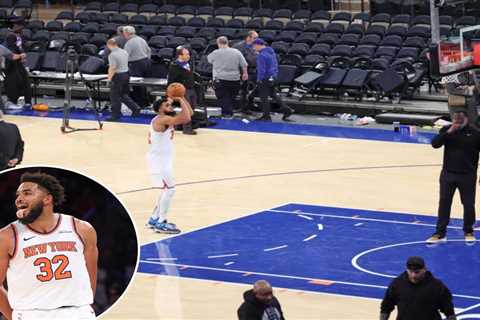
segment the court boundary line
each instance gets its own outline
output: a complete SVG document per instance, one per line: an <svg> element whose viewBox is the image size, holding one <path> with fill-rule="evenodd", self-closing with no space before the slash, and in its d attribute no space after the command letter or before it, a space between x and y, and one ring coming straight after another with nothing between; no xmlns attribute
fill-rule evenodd
<svg viewBox="0 0 480 320"><path fill-rule="evenodd" d="M361 267L358 261L361 257L368 255L370 253L386 249L398 247L415 244L427 244L427 241L414 241L410 242L397 243L364 250L356 255L351 259L351 263L354 268L362 272L373 275L392 279L397 277L395 276L377 272L371 271L365 268ZM451 239L444 242L465 242L465 239ZM480 241L476 240L473 242L476 243ZM442 245L439 242L438 245Z"/></svg>
<svg viewBox="0 0 480 320"><path fill-rule="evenodd" d="M216 283L217 282L224 283L232 285L246 287L251 288L252 284L247 284L238 282L222 281L209 279L189 277L183 277L171 275L161 274L152 275L151 273L139 272L138 273L139 276L148 277L158 277L179 279L183 281L186 280L193 280ZM318 295L326 295L346 297L378 301L382 299L369 297L348 295L349 294L341 294L326 292L314 291L295 289L291 288L279 287L275 286L274 289L278 289L296 292L301 293L313 294Z"/></svg>
<svg viewBox="0 0 480 320"><path fill-rule="evenodd" d="M273 177L291 175L296 175L332 172L355 171L364 171L371 170L392 169L416 168L433 167L439 167L443 164L413 164L409 165L394 165L374 166L354 167L322 169L302 170L296 171L276 172L232 177L217 178L177 183L176 186L184 186L202 184L219 182L230 181L245 180L258 178ZM116 193L116 195L122 195L153 190L162 189L157 187L146 187L123 191Z"/></svg>
<svg viewBox="0 0 480 320"><path fill-rule="evenodd" d="M193 269L226 272L244 274L248 274L271 277L276 278L274 277L280 278L298 280L312 281L317 280L327 280L325 279L320 279L288 275L259 272L248 271L233 269L218 268L212 267L190 265L186 264L168 263L158 262L154 261L140 260L141 263L175 267L184 267ZM326 281L331 281L335 284L341 284L346 285L372 288L379 289L387 289L389 286L374 285L361 283L330 280ZM455 297L476 300L480 300L480 296L473 296L458 294L451 294ZM150 274L145 272L137 272L139 273ZM178 276L177 277L184 278L186 277ZM306 291L311 291L307 290L303 290Z"/></svg>
<svg viewBox="0 0 480 320"><path fill-rule="evenodd" d="M408 225L421 226L436 227L436 224L431 224L416 222L410 222L395 220L379 219L371 218L367 218L348 216L338 216L330 214L311 213L300 211L297 212L285 210L270 209L263 212L268 212L281 213L297 215L301 214L306 215L334 218L356 220L375 222L387 223L398 224L404 224ZM454 229L464 229L459 226L447 226L447 228ZM348 209L353 209L351 208L345 208L335 207L333 208ZM405 214L412 214L410 213L402 213ZM395 212L401 214L401 212Z"/></svg>
<svg viewBox="0 0 480 320"><path fill-rule="evenodd" d="M280 204L274 208L261 211L252 212L233 218L214 223L187 231L179 234L168 236L158 240L150 241L140 245L140 250L143 245L144 246L171 239L212 227L244 218L265 212L276 210L275 208L291 205L316 206L321 207L329 207L327 206L313 205L301 204L288 202L286 203ZM213 282L224 282L235 285L244 286L247 285L239 282L213 280L200 278L158 274L152 275L151 273L141 272L137 269L135 274L142 276L155 276L175 278L185 280L195 280ZM328 295L357 298L355 299L381 300L382 299L368 297L324 292L286 288L280 288L283 289L298 292L305 292L313 294ZM477 304L466 308L457 308L461 314L477 307ZM165 263L150 261L139 260L138 267L139 268L141 262L162 265ZM476 299L480 300L480 297L476 297L468 298L467 296L452 294L452 296L475 300ZM332 208L365 210L369 209L337 207L330 207ZM402 214L412 214L407 212L395 212ZM380 288L386 288L388 287L380 286ZM297 214L302 213L303 215L303 212L297 212ZM140 251L139 257L140 259L141 252ZM416 225L416 222L411 224ZM379 212L374 210L370 211Z"/></svg>

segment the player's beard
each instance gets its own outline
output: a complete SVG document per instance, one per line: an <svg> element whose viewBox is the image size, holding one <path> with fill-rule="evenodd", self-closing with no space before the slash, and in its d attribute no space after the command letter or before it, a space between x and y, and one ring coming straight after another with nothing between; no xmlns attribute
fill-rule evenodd
<svg viewBox="0 0 480 320"><path fill-rule="evenodd" d="M171 111L169 112L165 112L165 115L170 116L172 117L176 115L176 112L175 111Z"/></svg>
<svg viewBox="0 0 480 320"><path fill-rule="evenodd" d="M23 224L27 225L32 223L40 217L43 211L43 205L40 201L39 203L32 207L29 211L28 215L22 218L17 219Z"/></svg>

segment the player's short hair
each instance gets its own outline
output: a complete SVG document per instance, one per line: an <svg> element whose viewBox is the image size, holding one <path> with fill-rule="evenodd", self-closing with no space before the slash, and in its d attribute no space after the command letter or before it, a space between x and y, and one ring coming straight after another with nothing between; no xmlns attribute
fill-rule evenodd
<svg viewBox="0 0 480 320"><path fill-rule="evenodd" d="M161 97L161 98L155 101L152 106L153 110L157 113L158 113L162 105L162 104L167 102L167 97Z"/></svg>
<svg viewBox="0 0 480 320"><path fill-rule="evenodd" d="M20 182L22 183L29 182L34 183L46 190L52 195L54 202L55 206L61 205L65 200L65 194L63 186L60 183L57 178L51 175L45 173L39 172L25 172L21 177Z"/></svg>

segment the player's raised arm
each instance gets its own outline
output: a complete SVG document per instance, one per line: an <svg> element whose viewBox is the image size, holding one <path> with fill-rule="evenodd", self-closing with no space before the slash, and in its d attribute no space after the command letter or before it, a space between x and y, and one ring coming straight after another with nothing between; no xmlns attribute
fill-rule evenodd
<svg viewBox="0 0 480 320"><path fill-rule="evenodd" d="M75 219L76 226L78 231L84 242L84 255L85 257L87 270L89 274L93 295L95 295L96 290L98 262L97 234L94 228L87 222L81 220Z"/></svg>
<svg viewBox="0 0 480 320"><path fill-rule="evenodd" d="M159 127L164 126L174 126L183 124L187 123L191 121L191 116L193 112L189 103L184 97L172 97L174 98L169 98L164 103L172 105L173 101L179 102L181 108L181 112L175 115L171 116L167 115L160 117L156 118L154 122L155 129L157 130L157 126Z"/></svg>
<svg viewBox="0 0 480 320"><path fill-rule="evenodd" d="M0 230L0 313L4 316L9 320L11 320L12 316L12 309L8 300L7 292L3 286L3 282L5 281L6 275L10 257L13 253L15 244L14 243L15 236L11 227L7 227Z"/></svg>

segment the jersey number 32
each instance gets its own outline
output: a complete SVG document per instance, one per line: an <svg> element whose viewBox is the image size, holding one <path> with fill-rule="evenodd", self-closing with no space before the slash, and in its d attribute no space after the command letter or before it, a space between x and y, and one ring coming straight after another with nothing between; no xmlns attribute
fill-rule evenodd
<svg viewBox="0 0 480 320"><path fill-rule="evenodd" d="M39 274L35 277L42 282L47 282L53 280L53 279L58 280L72 278L71 272L65 270L69 264L69 260L67 256L63 255L57 255L50 259L43 257L37 258L34 262L34 266L40 267L41 274Z"/></svg>

